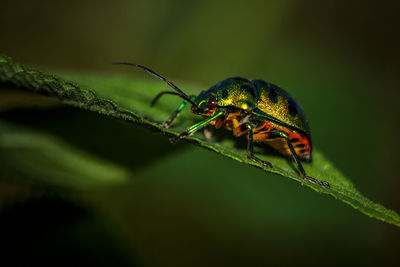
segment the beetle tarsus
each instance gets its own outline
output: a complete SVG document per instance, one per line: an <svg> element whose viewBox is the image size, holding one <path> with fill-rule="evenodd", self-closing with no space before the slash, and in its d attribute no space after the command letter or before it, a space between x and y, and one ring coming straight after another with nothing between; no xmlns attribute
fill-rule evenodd
<svg viewBox="0 0 400 267"><path fill-rule="evenodd" d="M256 162L261 164L266 167L271 168L273 167L271 163L266 161L264 161L252 155L249 155L248 158Z"/></svg>
<svg viewBox="0 0 400 267"><path fill-rule="evenodd" d="M324 186L328 188L330 188L330 184L328 182L316 179L308 176L304 176L303 179L315 184L318 184Z"/></svg>
<svg viewBox="0 0 400 267"><path fill-rule="evenodd" d="M184 132L179 135L174 137L173 137L169 139L171 143L175 144L176 143L180 140L190 135L189 134L188 132Z"/></svg>
<svg viewBox="0 0 400 267"><path fill-rule="evenodd" d="M167 128L170 128L171 124L171 123L172 122L167 121L160 124L162 127L169 129Z"/></svg>

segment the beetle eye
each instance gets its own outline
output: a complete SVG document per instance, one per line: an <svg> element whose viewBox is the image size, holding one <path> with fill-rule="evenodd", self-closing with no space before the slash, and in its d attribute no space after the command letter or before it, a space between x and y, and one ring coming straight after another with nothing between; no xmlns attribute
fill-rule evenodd
<svg viewBox="0 0 400 267"><path fill-rule="evenodd" d="M215 109L217 104L216 101L217 100L213 97L211 97L208 101L208 108L211 109Z"/></svg>

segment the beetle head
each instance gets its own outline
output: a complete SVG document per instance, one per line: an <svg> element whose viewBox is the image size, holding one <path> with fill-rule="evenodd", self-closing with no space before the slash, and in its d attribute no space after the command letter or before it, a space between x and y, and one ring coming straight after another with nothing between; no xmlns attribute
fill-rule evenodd
<svg viewBox="0 0 400 267"><path fill-rule="evenodd" d="M214 114L217 108L217 96L215 92L206 91L202 91L194 100L194 103L197 105L192 105L191 111L195 114L204 115L210 115Z"/></svg>

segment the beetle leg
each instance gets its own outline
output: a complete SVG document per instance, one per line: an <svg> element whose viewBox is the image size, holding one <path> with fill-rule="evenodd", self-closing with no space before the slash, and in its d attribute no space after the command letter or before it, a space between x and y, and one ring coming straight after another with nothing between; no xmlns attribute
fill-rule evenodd
<svg viewBox="0 0 400 267"><path fill-rule="evenodd" d="M210 126L210 124L208 125L205 127L204 127L203 131L203 135L208 139L210 139L213 135L213 130Z"/></svg>
<svg viewBox="0 0 400 267"><path fill-rule="evenodd" d="M263 165L267 167L272 168L272 164L266 161L262 160L255 156L254 157L253 146L253 142L254 144L253 137L253 126L248 122L245 123L245 124L248 130L248 144L247 146L248 158Z"/></svg>
<svg viewBox="0 0 400 267"><path fill-rule="evenodd" d="M326 187L330 188L330 184L328 182L320 180L307 176L298 156L297 155L290 140L288 135L286 133L279 131L275 130L271 130L270 133L271 135L275 135L278 137L284 138L291 152L293 158L297 165L300 172L300 176L305 180L306 180L315 184L319 184Z"/></svg>
<svg viewBox="0 0 400 267"><path fill-rule="evenodd" d="M179 114L184 108L188 102L187 100L184 100L173 113L168 120L163 123L162 124L163 127L168 128L170 127L172 123Z"/></svg>
<svg viewBox="0 0 400 267"><path fill-rule="evenodd" d="M188 128L186 131L177 136L170 139L170 141L174 143L181 139L182 139L192 134L193 134L200 129L206 126L212 121L224 114L224 111L220 111L211 117L197 123Z"/></svg>
<svg viewBox="0 0 400 267"><path fill-rule="evenodd" d="M184 100L178 107L170 117L167 121L163 122L161 125L166 128L169 128L174 120L184 108L188 102L188 100ZM161 96L165 94L178 95L179 97L179 93L171 91L162 91L152 100L151 105L151 106L155 105ZM195 97L196 96L191 96L189 97L193 100Z"/></svg>

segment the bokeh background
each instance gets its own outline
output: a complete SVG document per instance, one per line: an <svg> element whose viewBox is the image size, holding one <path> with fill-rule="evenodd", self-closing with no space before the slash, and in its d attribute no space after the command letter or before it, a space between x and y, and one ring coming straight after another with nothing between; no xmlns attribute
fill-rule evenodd
<svg viewBox="0 0 400 267"><path fill-rule="evenodd" d="M301 104L309 120L314 146L321 151L369 198L399 212L400 208L398 166L398 107L400 76L399 4L395 1L211 1L4 1L0 2L0 52L28 65L50 70L86 73L125 73L141 79L153 78L133 69L116 68L109 63L117 61L133 61L150 67L174 81L189 81L204 85L205 89L226 77L241 76L251 79L260 78L279 85L291 93ZM170 145L166 137L153 134L123 122L51 103L47 109L4 109L0 118L48 132L113 161L130 165L135 175L134 183L99 189L78 189L22 177L2 177L0 188L1 226L4 254L15 262L66 263L78 262L91 265L150 266L253 266L273 264L310 265L384 265L395 264L399 257L399 232L398 228L370 218L334 198L318 194L286 178L269 174L186 144ZM0 103L5 106L11 99L4 96ZM64 132L78 126L80 133ZM97 138L89 138L94 131L98 133Z"/></svg>

